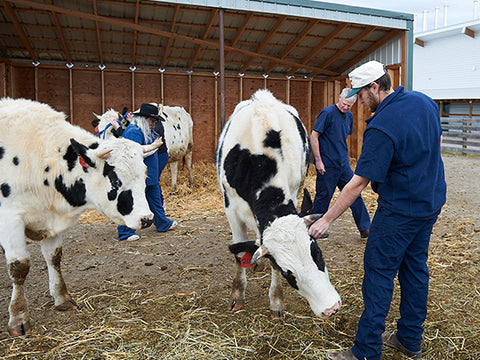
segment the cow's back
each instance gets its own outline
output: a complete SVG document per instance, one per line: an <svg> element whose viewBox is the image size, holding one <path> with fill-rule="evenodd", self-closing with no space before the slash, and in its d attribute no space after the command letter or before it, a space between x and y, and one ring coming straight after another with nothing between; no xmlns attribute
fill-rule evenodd
<svg viewBox="0 0 480 360"><path fill-rule="evenodd" d="M226 125L220 137L216 155L217 169L219 176L219 181L227 188L231 187L227 184L225 173L225 162L230 162L234 157L233 152L242 152L240 156L263 157L268 160L258 165L263 168L258 170L259 176L265 177L261 180L277 187L282 188L287 198L292 199L295 204L298 190L305 178L310 158L310 148L306 131L298 116L296 109L279 101L268 90L259 90L249 99L238 104ZM234 192L227 190L231 195L235 196ZM251 172L256 169L245 169ZM240 166L239 162L233 166Z"/></svg>
<svg viewBox="0 0 480 360"><path fill-rule="evenodd" d="M169 155L169 162L177 161L184 157L187 153L192 151L193 143L193 122L189 113L182 107L162 106L160 116L163 112L164 124L163 122L165 133L165 139Z"/></svg>

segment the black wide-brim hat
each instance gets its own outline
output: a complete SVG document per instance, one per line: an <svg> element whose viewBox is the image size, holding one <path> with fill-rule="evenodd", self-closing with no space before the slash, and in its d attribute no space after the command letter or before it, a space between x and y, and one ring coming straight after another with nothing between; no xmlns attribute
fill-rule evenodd
<svg viewBox="0 0 480 360"><path fill-rule="evenodd" d="M153 118L157 120L161 120L163 118L162 117L158 115L158 107L152 104L146 103L142 103L138 112L136 112L132 113L137 116L142 116L148 118Z"/></svg>

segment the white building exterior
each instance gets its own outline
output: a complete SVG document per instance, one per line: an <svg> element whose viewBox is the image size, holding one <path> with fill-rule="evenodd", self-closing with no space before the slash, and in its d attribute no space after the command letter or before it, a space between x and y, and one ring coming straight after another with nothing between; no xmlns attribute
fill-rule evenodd
<svg viewBox="0 0 480 360"><path fill-rule="evenodd" d="M443 112L469 114L470 108L473 107L473 114L480 114L480 20L473 21L415 34L415 43L413 53L413 89L427 94L439 103L444 103L448 108Z"/></svg>

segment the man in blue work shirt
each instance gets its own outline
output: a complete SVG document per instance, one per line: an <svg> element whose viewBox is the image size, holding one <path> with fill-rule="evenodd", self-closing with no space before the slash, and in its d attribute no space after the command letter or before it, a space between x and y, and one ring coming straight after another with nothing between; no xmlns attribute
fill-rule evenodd
<svg viewBox="0 0 480 360"><path fill-rule="evenodd" d="M373 190L378 193L378 207L371 225L364 256L364 276L362 288L364 306L353 347L349 350L328 352L326 358L336 360L353 360L358 359L381 360L382 344L396 348L411 358L422 358L421 345L424 321L426 317L429 275L427 265L428 247L433 226L446 200L446 187L443 164L440 151L441 131L438 107L432 99L418 92L405 92L402 86L392 90L390 77L380 62L370 61L354 70L349 75L353 89L351 93L357 93L361 102L370 108L375 114L367 120L362 151L353 178L345 187L327 213L310 227L309 234L316 239L326 232L331 223L343 213L371 181ZM389 310L394 287L394 279L397 274L401 289L400 318L397 322L397 333L385 332L385 319Z"/></svg>
<svg viewBox="0 0 480 360"><path fill-rule="evenodd" d="M345 88L342 91L336 104L327 107L321 111L314 126L310 137L314 163L317 171L316 184L316 192L313 211L318 214L323 214L327 211L334 192L337 185L340 190L349 182L353 175L349 162L347 141L347 137L352 134L353 124L353 116L350 110L356 100L356 95L346 99L351 89ZM362 238L367 238L369 233L370 223L370 218L368 212L360 194L350 207L354 220ZM327 237L329 233L325 233L322 237Z"/></svg>

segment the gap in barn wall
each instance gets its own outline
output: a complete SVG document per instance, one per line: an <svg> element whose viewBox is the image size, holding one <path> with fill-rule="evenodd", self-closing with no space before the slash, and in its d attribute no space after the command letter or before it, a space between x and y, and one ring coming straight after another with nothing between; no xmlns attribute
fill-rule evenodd
<svg viewBox="0 0 480 360"><path fill-rule="evenodd" d="M220 130L220 93L219 78L213 74L201 73L162 72L151 70L135 70L84 68L74 67L69 69L58 66L41 65L35 68L28 64L7 64L1 63L0 74L3 80L0 84L0 93L4 96L33 99L49 104L56 110L64 112L71 123L82 127L93 133L91 122L93 118L93 112L100 114L111 108L120 111L125 106L134 111L144 102L162 103L169 106L182 106L191 114L194 124L194 145L193 160L214 161L214 153ZM323 108L337 102L339 93L350 82L346 76L328 80L297 78L284 78L226 74L225 80L225 108L227 121L239 101L249 99L256 90L267 87L279 100L296 107L309 135L315 123L317 116ZM356 158L360 155L365 125L364 120L372 114L357 101L352 111L355 119L353 133L348 140L351 157ZM387 66L395 87L401 83L401 65Z"/></svg>

